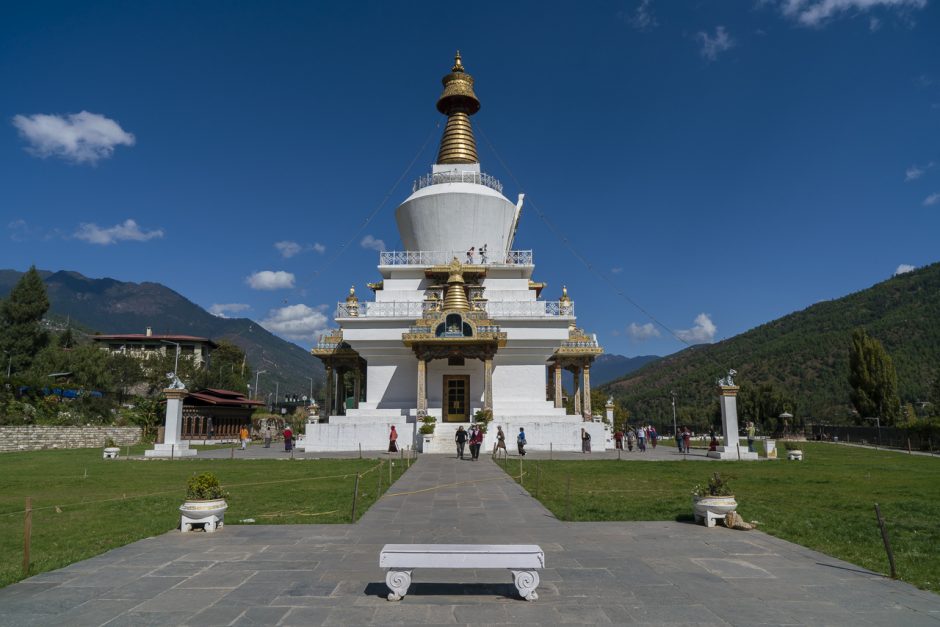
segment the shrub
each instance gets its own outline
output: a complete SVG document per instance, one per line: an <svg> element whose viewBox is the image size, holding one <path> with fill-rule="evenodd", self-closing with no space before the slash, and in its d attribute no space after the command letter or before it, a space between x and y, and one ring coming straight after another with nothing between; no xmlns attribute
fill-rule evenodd
<svg viewBox="0 0 940 627"><path fill-rule="evenodd" d="M186 498L190 500L202 500L223 499L228 497L228 493L224 491L218 479L213 473L207 472L198 475L194 475L188 480Z"/></svg>
<svg viewBox="0 0 940 627"><path fill-rule="evenodd" d="M420 434L429 435L434 433L437 420L434 416L428 415L421 418L422 425L419 429Z"/></svg>
<svg viewBox="0 0 940 627"><path fill-rule="evenodd" d="M113 448L117 447L117 443L115 441L112 437L108 436L105 440L104 445L105 448Z"/></svg>
<svg viewBox="0 0 940 627"><path fill-rule="evenodd" d="M721 476L719 472L715 472L709 479L706 485L697 485L692 489L692 494L699 497L708 496L716 497L723 496L733 496L733 492L728 481Z"/></svg>
<svg viewBox="0 0 940 627"><path fill-rule="evenodd" d="M801 450L801 443L797 442L790 441L786 441L784 444L784 448L788 451Z"/></svg>
<svg viewBox="0 0 940 627"><path fill-rule="evenodd" d="M479 427L482 433L486 434L488 429L488 425L493 419L492 411L487 409L479 410L474 414L474 421Z"/></svg>

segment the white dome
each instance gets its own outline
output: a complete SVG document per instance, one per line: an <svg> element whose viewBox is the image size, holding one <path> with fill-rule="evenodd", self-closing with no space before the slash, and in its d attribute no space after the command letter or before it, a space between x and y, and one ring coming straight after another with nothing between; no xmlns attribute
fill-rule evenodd
<svg viewBox="0 0 940 627"><path fill-rule="evenodd" d="M484 185L471 183L439 183L418 189L396 209L396 218L401 239L407 251L441 251L459 253L460 259L470 247L479 248L486 244L491 260L504 255L511 249L517 215L517 207L497 191Z"/></svg>

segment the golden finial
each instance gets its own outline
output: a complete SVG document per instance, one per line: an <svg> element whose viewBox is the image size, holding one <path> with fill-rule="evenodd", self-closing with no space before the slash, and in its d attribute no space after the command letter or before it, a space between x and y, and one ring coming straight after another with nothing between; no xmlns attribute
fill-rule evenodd
<svg viewBox="0 0 940 627"><path fill-rule="evenodd" d="M347 302L358 302L358 299L355 293L355 287L351 286L349 290L349 293L346 299Z"/></svg>
<svg viewBox="0 0 940 627"><path fill-rule="evenodd" d="M449 266L449 271L448 284L442 309L446 311L470 311L470 305L464 287L465 282L462 273L462 265L459 260L455 257Z"/></svg>
<svg viewBox="0 0 940 627"><path fill-rule="evenodd" d="M568 295L566 286L563 286L562 295L560 299L559 298L560 302L564 302L565 303L570 302L570 299Z"/></svg>
<svg viewBox="0 0 940 627"><path fill-rule="evenodd" d="M449 117L441 141L437 164L470 164L479 162L475 142L469 117L480 109L480 103L473 90L473 77L465 72L459 51L457 51L451 72L442 79L444 90L437 103L437 109Z"/></svg>

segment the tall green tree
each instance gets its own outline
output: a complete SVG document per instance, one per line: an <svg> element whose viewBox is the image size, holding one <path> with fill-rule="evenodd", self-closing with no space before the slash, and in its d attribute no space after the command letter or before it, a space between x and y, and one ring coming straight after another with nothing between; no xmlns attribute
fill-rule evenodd
<svg viewBox="0 0 940 627"><path fill-rule="evenodd" d="M900 416L900 403L897 390L897 377L893 362L881 343L862 329L853 330L849 359L849 381L851 388L851 401L861 418L880 417L882 424L894 424Z"/></svg>
<svg viewBox="0 0 940 627"><path fill-rule="evenodd" d="M930 409L930 415L936 416L940 417L940 367L938 367L932 384L930 388L929 396L929 400L931 404Z"/></svg>
<svg viewBox="0 0 940 627"><path fill-rule="evenodd" d="M220 340L216 349L212 351L210 361L205 367L194 373L193 387L224 389L246 393L248 389L247 385L252 376L251 369L241 348L231 342L224 340Z"/></svg>
<svg viewBox="0 0 940 627"><path fill-rule="evenodd" d="M44 283L36 269L33 265L21 278L10 293L8 298L0 304L0 348L3 352L3 365L9 367L12 372L17 373L27 371L36 356L48 342L48 336L41 325L41 320L49 308L49 302Z"/></svg>

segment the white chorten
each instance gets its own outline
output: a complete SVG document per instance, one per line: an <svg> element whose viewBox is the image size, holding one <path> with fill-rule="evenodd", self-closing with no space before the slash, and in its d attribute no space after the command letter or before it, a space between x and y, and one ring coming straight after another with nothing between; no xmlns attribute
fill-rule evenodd
<svg viewBox="0 0 940 627"><path fill-rule="evenodd" d="M481 171L469 117L480 109L471 76L464 71L458 51L453 68L443 79L444 90L436 106L448 119L433 171L414 182L413 193L397 208L396 219L405 250L381 252L378 267L382 280L370 284L375 301L360 301L354 290L337 306L335 320L339 328L321 340L312 352L326 365L327 382L322 416L312 417L300 445L308 451L387 449L390 426L395 425L401 446L418 446L420 418L428 414L438 419L429 452L454 452L453 435L460 424L468 425L479 411L489 410L493 416L483 449L491 449L499 425L511 450L520 428L525 428L529 449L580 450L582 429L591 434L593 450L603 450L606 440L603 424L594 421L590 399L590 364L602 350L592 337L576 327L574 304L564 288L558 301L540 300L545 283L533 282L534 258L532 250L514 250L513 244L524 195L514 204L503 195L500 182ZM574 414L566 415L560 374L564 368L575 372Z"/></svg>

